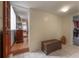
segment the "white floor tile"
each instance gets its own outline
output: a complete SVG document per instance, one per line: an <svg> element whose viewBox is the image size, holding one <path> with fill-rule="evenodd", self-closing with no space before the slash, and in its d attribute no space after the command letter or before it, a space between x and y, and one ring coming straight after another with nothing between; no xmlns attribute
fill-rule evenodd
<svg viewBox="0 0 79 59"><path fill-rule="evenodd" d="M64 58L62 57L68 58L72 58L70 57L75 58L73 57L78 58L79 58L79 46L75 46L74 45L70 46L63 46L63 48L61 49L51 53L52 54L46 55L44 55L46 54L40 51L41 52L37 51L39 52L29 52L17 55L16 55L11 58Z"/></svg>

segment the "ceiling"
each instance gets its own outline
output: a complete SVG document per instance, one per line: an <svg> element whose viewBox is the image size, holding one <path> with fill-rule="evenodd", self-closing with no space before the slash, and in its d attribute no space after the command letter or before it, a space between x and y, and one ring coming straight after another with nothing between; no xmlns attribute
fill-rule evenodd
<svg viewBox="0 0 79 59"><path fill-rule="evenodd" d="M16 13L16 14L25 19L27 18L28 9L31 8L39 9L47 12L55 14L61 16L70 14L77 13L79 10L79 1L12 1L11 3ZM69 6L70 7L69 11L65 13L61 12L58 11L63 7L65 6Z"/></svg>

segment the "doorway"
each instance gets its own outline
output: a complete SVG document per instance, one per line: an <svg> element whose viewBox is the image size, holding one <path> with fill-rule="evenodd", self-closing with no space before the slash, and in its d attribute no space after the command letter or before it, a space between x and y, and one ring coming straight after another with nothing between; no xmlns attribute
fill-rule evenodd
<svg viewBox="0 0 79 59"><path fill-rule="evenodd" d="M79 47L79 15L75 16L73 16L74 29L73 32L73 41L74 45L78 45Z"/></svg>
<svg viewBox="0 0 79 59"><path fill-rule="evenodd" d="M29 51L28 50L28 35L27 24L27 20L23 19L16 15L16 30L13 31L11 36L15 36L13 37L15 38L12 37L13 40L14 38L14 42L12 46L12 49L11 50L13 54L14 55L25 52Z"/></svg>
<svg viewBox="0 0 79 59"><path fill-rule="evenodd" d="M15 10L14 6L10 3L11 8L10 6L11 10L10 8L11 12L10 11L11 20L10 18L11 22L10 20L11 26L11 53L14 55L22 53L27 52L29 51L28 46L28 19L24 19L20 16L16 13L18 12L15 12ZM14 21L13 22L13 20L14 20Z"/></svg>
<svg viewBox="0 0 79 59"><path fill-rule="evenodd" d="M28 19L24 19L22 18L18 15L16 13L13 7L9 1L4 1L3 4L3 57L9 57L11 53L12 54L14 55L22 53L29 51L28 44Z"/></svg>

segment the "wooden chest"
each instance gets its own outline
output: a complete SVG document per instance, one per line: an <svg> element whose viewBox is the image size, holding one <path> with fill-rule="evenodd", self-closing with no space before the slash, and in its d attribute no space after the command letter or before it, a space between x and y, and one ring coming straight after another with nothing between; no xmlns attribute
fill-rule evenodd
<svg viewBox="0 0 79 59"><path fill-rule="evenodd" d="M61 47L61 42L60 41L56 39L54 39L50 40L42 41L41 46L41 50L47 55L50 53L59 49L61 49L62 45Z"/></svg>

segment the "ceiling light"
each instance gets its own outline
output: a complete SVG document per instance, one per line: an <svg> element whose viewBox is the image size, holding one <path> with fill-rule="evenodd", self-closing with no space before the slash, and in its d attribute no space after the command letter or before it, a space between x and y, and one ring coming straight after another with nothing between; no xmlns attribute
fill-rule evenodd
<svg viewBox="0 0 79 59"><path fill-rule="evenodd" d="M59 10L62 12L66 12L71 8L69 6L65 6Z"/></svg>

